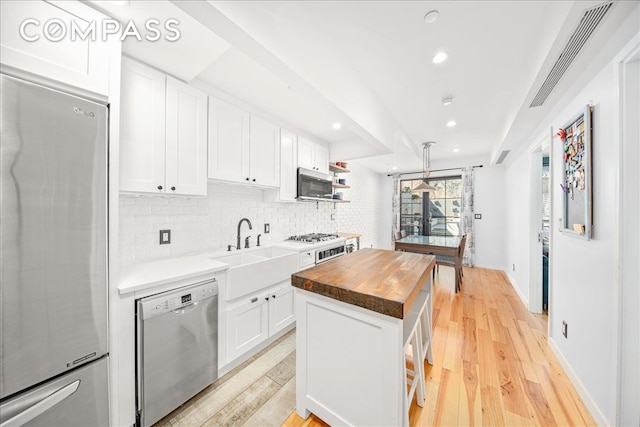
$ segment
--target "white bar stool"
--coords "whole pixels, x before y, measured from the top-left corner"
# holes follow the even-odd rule
[[[409,388],[406,392],[405,398],[404,425],[409,426],[409,409],[414,396],[417,394],[416,401],[419,407],[424,407],[426,390],[425,392],[424,356],[422,350],[422,324],[419,311],[410,311],[409,315],[403,320],[403,349],[405,360],[403,373],[406,385],[404,389]],[[411,354],[413,365],[413,370],[407,368],[406,356],[409,346],[411,346]]]
[[[420,291],[426,293],[426,298],[420,310],[419,317],[420,315],[420,320],[422,336],[422,355],[426,361],[427,360],[429,364],[433,365],[433,359],[431,341],[432,334],[431,319],[431,310],[430,299],[431,295],[425,291]]]

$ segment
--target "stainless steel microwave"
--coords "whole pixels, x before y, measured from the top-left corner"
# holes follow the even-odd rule
[[[297,199],[302,200],[331,200],[333,196],[333,177],[329,174],[303,168],[298,168],[297,177]]]

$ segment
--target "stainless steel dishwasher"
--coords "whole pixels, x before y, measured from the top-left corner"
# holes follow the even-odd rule
[[[151,426],[217,379],[218,375],[218,282],[214,279],[137,300],[136,305],[136,333],[137,425],[144,427]]]

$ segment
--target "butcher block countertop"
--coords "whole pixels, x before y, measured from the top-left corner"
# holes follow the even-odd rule
[[[435,265],[435,256],[407,252],[373,249],[362,249],[346,256],[339,257],[309,269],[292,274],[292,285],[301,289],[397,318],[402,319],[407,315],[411,306]]]
[[[341,237],[343,237],[347,239],[352,239],[361,237],[363,235],[356,233],[337,232],[336,233],[337,235]]]

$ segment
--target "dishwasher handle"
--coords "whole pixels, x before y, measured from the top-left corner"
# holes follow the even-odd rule
[[[198,304],[199,302],[197,301],[192,303],[171,311],[172,314],[181,315],[188,313],[194,310]]]

